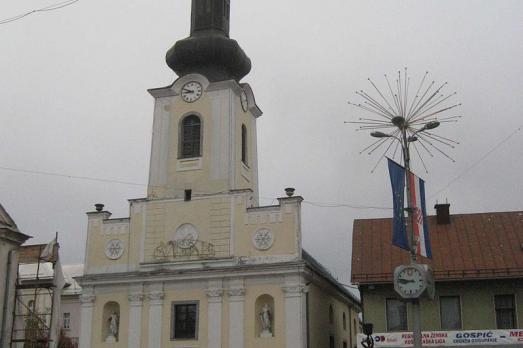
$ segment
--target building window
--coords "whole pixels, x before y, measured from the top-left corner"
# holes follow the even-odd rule
[[[342,317],[343,329],[345,330],[347,329],[346,316],[345,312],[343,312]]]
[[[334,322],[334,314],[333,307],[331,304],[329,307],[329,324],[333,324]]]
[[[496,319],[497,329],[516,329],[515,306],[515,302],[514,295],[510,294],[511,295],[495,295],[495,303]]]
[[[241,154],[242,162],[245,164],[247,164],[247,159],[248,161],[247,154],[247,129],[245,125],[242,125],[241,132]]]
[[[184,339],[182,340],[193,339],[197,339],[198,325],[198,301],[194,302],[176,302],[172,304],[171,327],[171,340]]]
[[[439,298],[440,302],[440,308],[441,330],[447,330],[462,329],[461,316],[460,296],[442,296]]]
[[[180,156],[182,158],[186,158],[201,157],[201,121],[199,117],[195,115],[191,115],[184,118],[182,122],[181,136],[180,149],[181,147]]]
[[[386,302],[387,329],[387,331],[400,331],[407,330],[407,312],[406,303],[397,299],[387,299]]]
[[[347,348],[348,346],[347,345],[347,341],[343,341],[343,348]]]
[[[184,190],[184,201],[191,201],[192,197],[192,190],[190,189],[186,189],[188,190]]]
[[[329,336],[329,348],[335,348],[335,340],[334,336]]]
[[[63,314],[63,328],[66,329],[70,329],[70,313],[66,312],[64,313]]]

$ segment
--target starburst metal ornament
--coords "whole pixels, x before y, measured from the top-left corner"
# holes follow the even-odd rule
[[[458,92],[445,93],[448,83],[438,84],[434,81],[429,82],[428,72],[426,72],[419,83],[413,87],[406,67],[403,72],[399,70],[396,77],[393,81],[385,74],[386,87],[384,91],[380,90],[375,82],[369,78],[368,81],[374,90],[372,94],[361,90],[355,92],[358,97],[364,100],[360,103],[349,103],[365,113],[356,121],[348,121],[344,123],[358,124],[358,131],[371,131],[371,136],[379,139],[362,150],[360,154],[367,152],[369,156],[380,150],[384,150],[371,171],[372,173],[385,156],[395,159],[397,155],[402,157],[404,164],[411,144],[412,144],[426,172],[429,173],[423,157],[427,154],[433,158],[436,152],[455,163],[455,160],[444,151],[453,148],[459,143],[454,140],[435,134],[433,130],[441,124],[457,122],[462,116],[449,114],[454,109],[462,105],[459,103],[452,103],[451,100]],[[397,152],[401,146],[402,151]]]

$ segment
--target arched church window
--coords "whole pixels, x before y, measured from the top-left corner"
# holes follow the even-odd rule
[[[331,304],[329,307],[329,324],[333,324],[334,322],[334,314],[333,307]]]
[[[189,115],[182,120],[181,128],[180,157],[184,158],[201,157],[201,121],[199,117],[195,115]]]
[[[245,125],[242,125],[241,134],[241,154],[242,162],[246,165],[248,160],[247,155],[247,129]]]
[[[346,330],[347,328],[346,315],[344,311],[342,317],[343,329]]]

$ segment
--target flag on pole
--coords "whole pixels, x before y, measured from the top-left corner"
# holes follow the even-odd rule
[[[40,255],[40,259],[48,262],[53,258],[53,254],[54,248],[57,243],[57,238],[55,235],[55,238],[45,246]]]
[[[430,242],[429,238],[428,225],[426,210],[424,181],[411,172],[409,172],[408,179],[410,182],[410,192],[412,205],[413,223],[413,229],[414,239],[416,243],[416,254],[429,258],[432,258]]]
[[[388,164],[393,196],[393,231],[392,244],[403,249],[410,251],[410,246],[406,231],[404,208],[405,173],[404,168],[390,159],[388,159]]]

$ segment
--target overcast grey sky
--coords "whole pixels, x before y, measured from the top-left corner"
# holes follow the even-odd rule
[[[465,117],[456,124],[441,125],[437,133],[460,140],[461,144],[449,153],[457,159],[455,164],[438,155],[428,159],[429,175],[419,165],[414,168],[426,181],[429,212],[436,200],[449,200],[452,213],[515,210],[523,210],[523,131],[513,132],[523,125],[523,40],[523,1],[386,1],[232,0],[231,37],[237,40],[253,61],[253,70],[243,81],[252,84],[258,104],[264,112],[258,123],[260,194],[265,205],[283,194],[283,187],[292,186],[304,197],[303,214],[304,246],[344,282],[349,280],[352,223],[355,218],[392,216],[390,210],[316,207],[309,202],[391,207],[390,187],[385,162],[370,174],[377,158],[358,154],[371,141],[369,136],[342,122],[356,119],[360,114],[346,102],[354,99],[354,90],[368,89],[368,76],[382,83],[382,76],[407,66],[412,77],[420,79],[427,69],[437,82],[449,81],[449,89],[459,92],[455,100],[464,103],[458,112]],[[169,85],[176,77],[164,62],[165,51],[177,40],[189,36],[190,0],[81,0],[71,6],[53,12],[39,13],[0,27],[0,167],[90,177],[143,184],[129,185],[34,174],[0,169],[0,200],[24,232],[35,237],[32,242],[47,242],[59,230],[64,262],[83,262],[87,211],[91,211],[94,203],[103,202],[115,217],[128,216],[127,199],[145,196],[150,150],[153,100],[145,89]],[[0,20],[57,2],[52,0],[3,0],[0,5]],[[494,147],[512,134],[500,147]],[[482,157],[495,148],[489,157]]]

